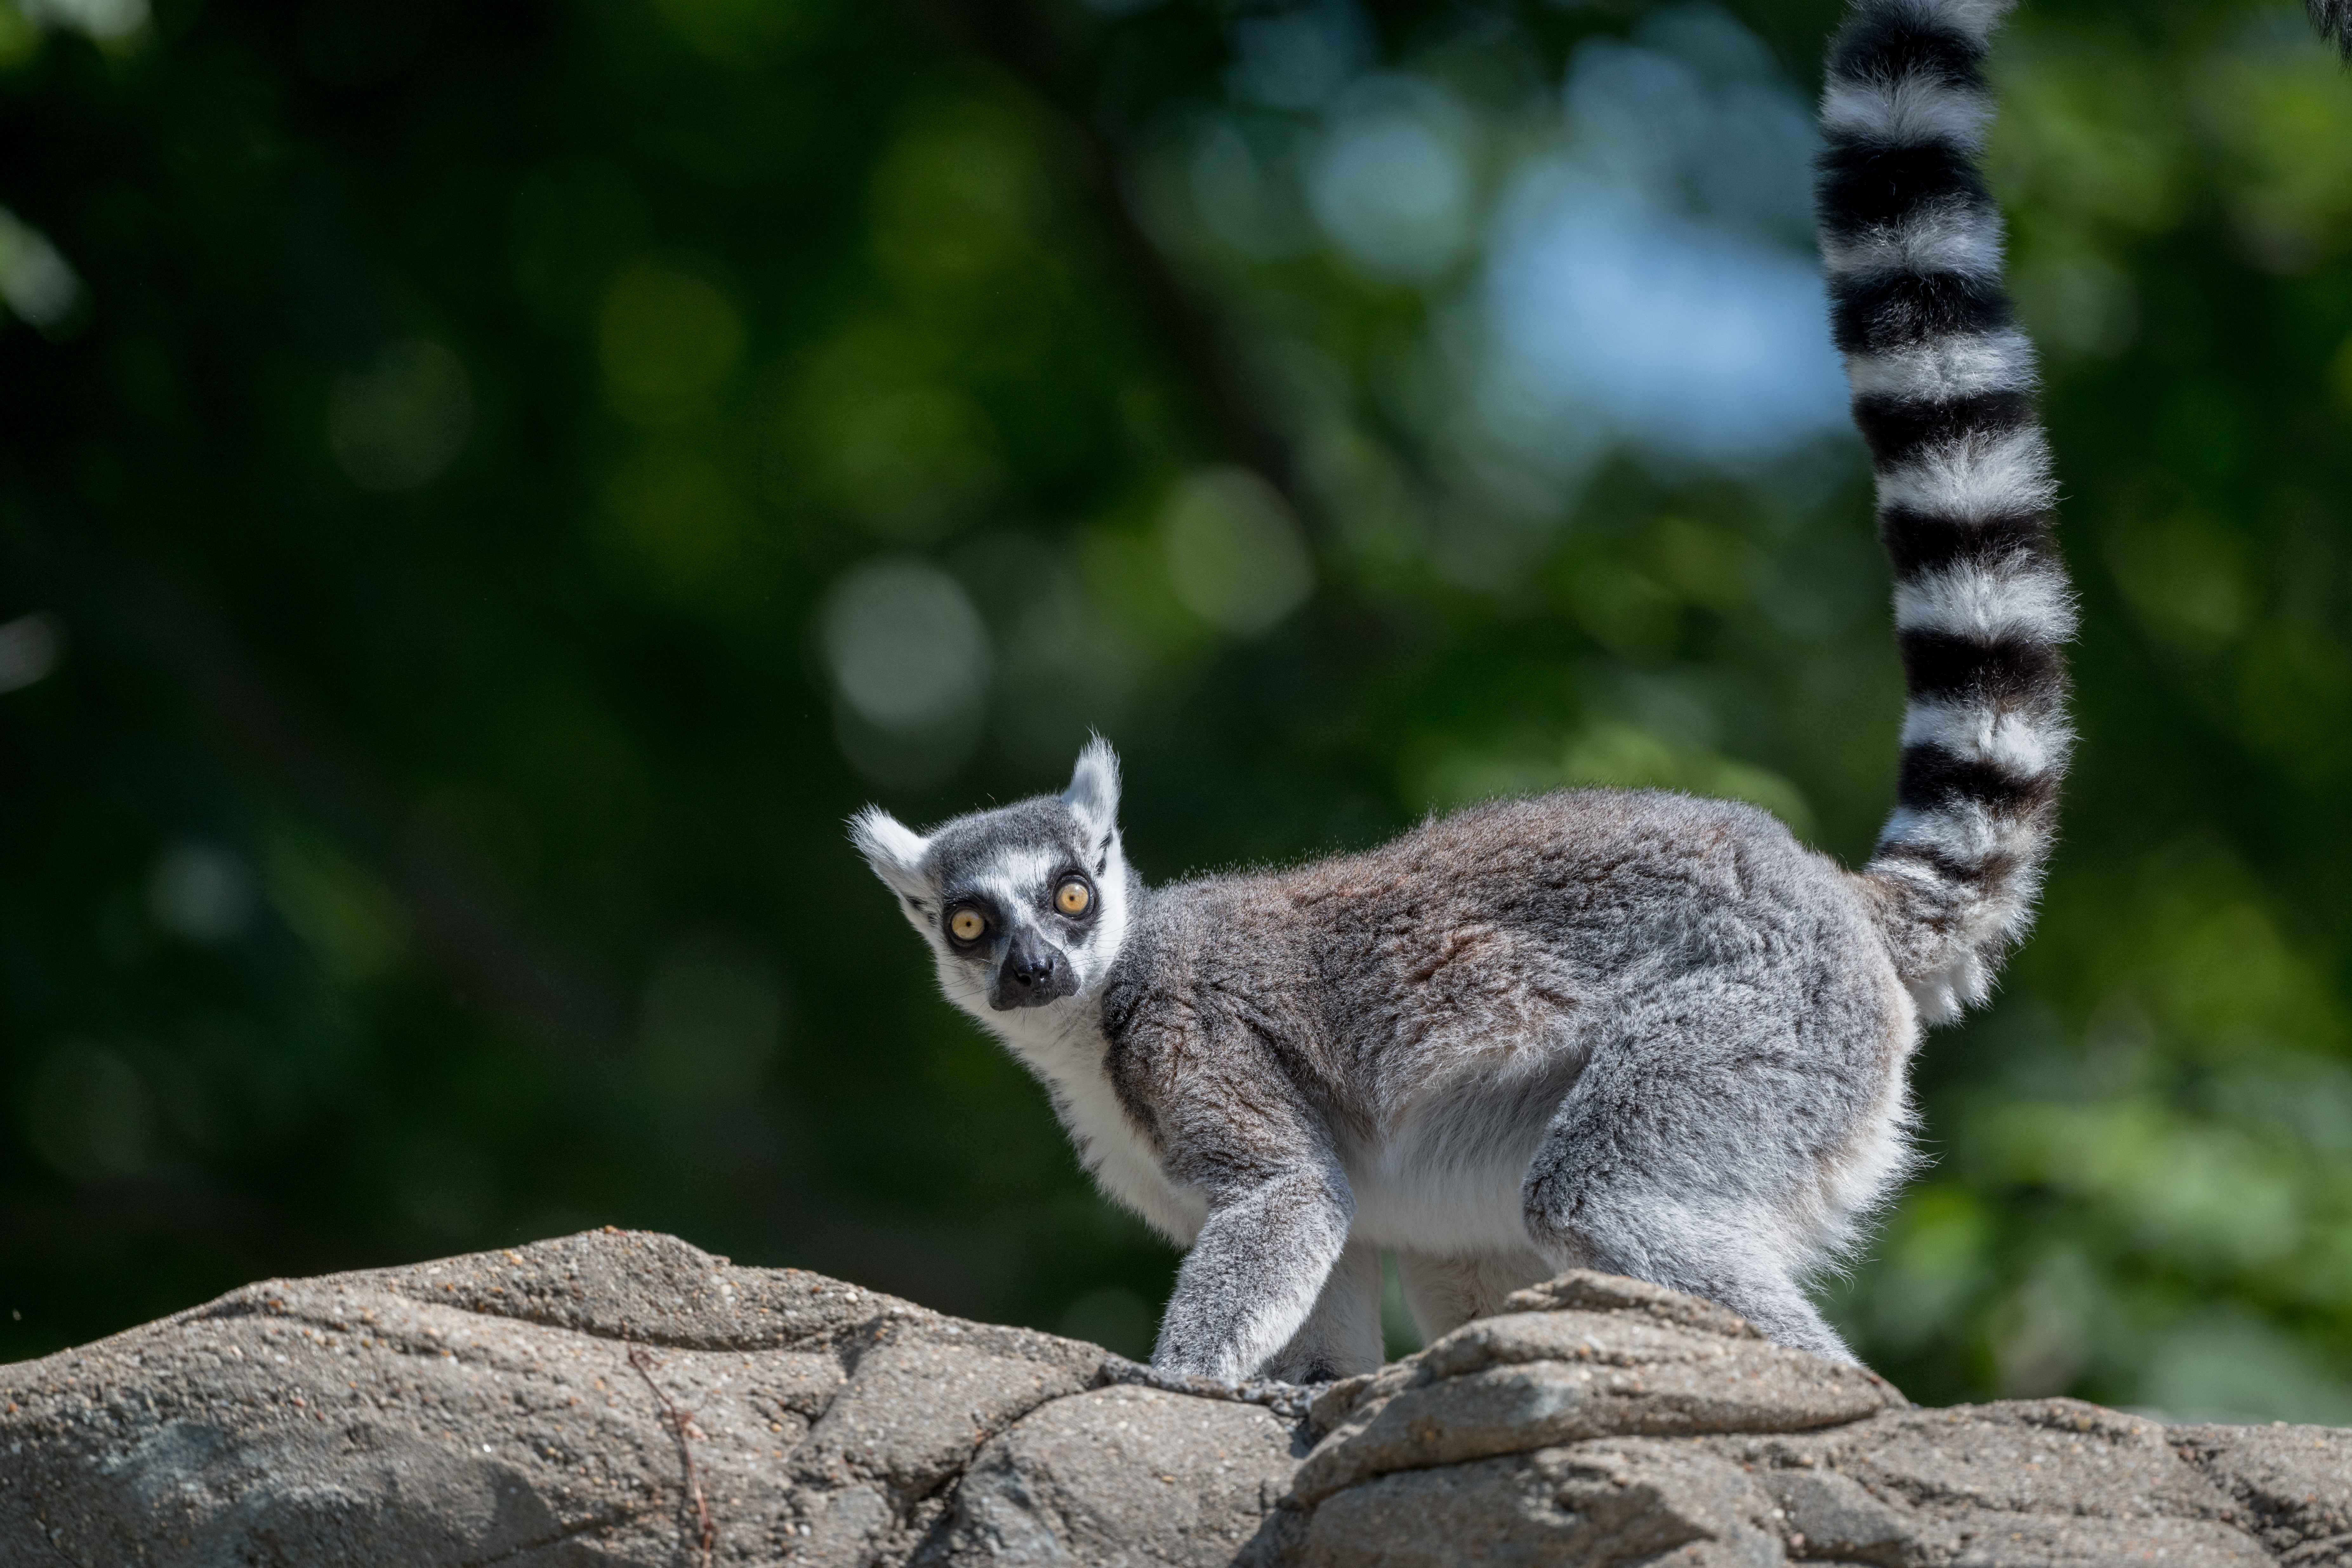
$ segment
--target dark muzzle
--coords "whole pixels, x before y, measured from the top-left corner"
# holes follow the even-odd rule
[[[1076,975],[1059,950],[1026,933],[1016,935],[997,970],[990,998],[991,1005],[998,1011],[1041,1005],[1074,994],[1076,988]]]

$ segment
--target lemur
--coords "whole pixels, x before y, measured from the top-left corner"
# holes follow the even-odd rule
[[[2003,293],[2001,220],[1974,163],[1992,107],[1981,67],[2006,0],[1859,0],[1829,53],[1817,205],[1834,332],[1874,467],[1906,691],[1896,805],[1864,868],[1847,871],[1754,806],[1653,791],[1575,790],[1471,807],[1374,849],[1270,872],[1213,875],[1148,888],[1123,853],[1118,760],[1099,737],[1083,751],[1066,790],[913,831],[877,806],[853,818],[852,838],[931,949],[940,986],[1038,1078],[1100,1190],[1187,1248],[1153,1354],[1163,1372],[1313,1383],[1381,1363],[1380,1250],[1394,1249],[1409,1308],[1429,1338],[1497,1310],[1506,1294],[1575,1266],[1633,1276],[1717,1300],[1785,1344],[1853,1359],[1802,1289],[1811,1272],[1847,1246],[1911,1164],[1906,1066],[1922,1029],[1985,999],[1999,962],[2030,925],[2073,739],[2062,648],[2075,626],[2074,599],[2051,536],[2054,479],[2035,410],[2035,356]],[[2315,19],[2352,54],[2352,0],[2310,0]]]

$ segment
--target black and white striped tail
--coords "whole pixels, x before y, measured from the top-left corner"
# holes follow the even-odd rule
[[[1928,1021],[1947,1020],[1986,995],[2001,956],[2026,931],[2054,831],[2058,791],[2073,742],[2062,647],[2075,628],[2074,594],[2050,537],[2055,487],[2035,407],[2034,350],[2016,323],[2002,284],[2002,222],[1974,165],[1993,106],[1980,69],[1990,34],[2010,0],[1859,0],[1832,47],[1823,100],[1820,224],[1837,344],[1846,360],[1856,421],[1874,457],[1881,534],[1895,570],[1895,624],[1908,687],[1897,805],[1864,871],[1902,974]]]

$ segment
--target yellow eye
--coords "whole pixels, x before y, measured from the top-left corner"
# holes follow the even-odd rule
[[[1061,883],[1055,893],[1055,906],[1065,915],[1074,917],[1084,913],[1092,902],[1092,890],[1083,879],[1073,877]]]
[[[949,928],[952,936],[959,942],[969,942],[977,941],[985,931],[985,921],[980,914],[969,909],[962,909],[955,911],[950,918]]]

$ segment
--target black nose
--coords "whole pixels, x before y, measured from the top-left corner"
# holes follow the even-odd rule
[[[1076,988],[1073,975],[1054,947],[1026,932],[1014,936],[998,972],[989,1000],[998,1010],[1043,1005],[1072,993]]]

